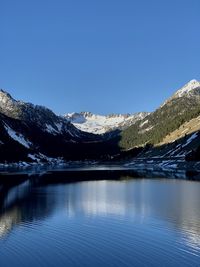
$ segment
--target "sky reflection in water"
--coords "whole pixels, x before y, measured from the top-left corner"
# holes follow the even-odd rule
[[[3,194],[0,221],[0,261],[3,266],[112,266],[161,266],[161,262],[165,266],[199,266],[200,246],[200,183],[181,180],[155,179],[128,179],[120,181],[92,181],[66,184],[42,185],[38,182],[34,184],[27,182]]]

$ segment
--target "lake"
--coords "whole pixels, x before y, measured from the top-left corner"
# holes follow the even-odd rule
[[[0,266],[5,267],[34,267],[38,266],[43,267],[86,266],[90,267],[145,266],[200,266],[200,182],[187,180],[156,178],[158,179],[137,178],[125,176],[115,180],[112,174],[112,180],[99,180],[94,181],[64,182],[56,182],[56,176],[53,181],[43,181],[42,177],[24,182],[20,185],[1,190],[0,223]]]

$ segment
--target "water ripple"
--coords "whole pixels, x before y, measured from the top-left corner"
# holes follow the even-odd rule
[[[22,267],[43,266],[57,267],[68,266],[72,267],[87,266],[119,267],[156,266],[199,266],[200,250],[200,214],[199,210],[200,198],[200,183],[184,181],[176,181],[148,180],[110,181],[83,182],[74,184],[38,186],[29,189],[28,194],[23,194],[24,198],[5,209],[0,216],[0,262],[3,267],[18,266]]]

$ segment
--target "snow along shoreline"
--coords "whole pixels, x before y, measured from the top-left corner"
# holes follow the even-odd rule
[[[63,172],[68,171],[117,171],[132,171],[139,174],[143,173],[145,177],[148,172],[148,177],[155,177],[156,172],[158,174],[157,177],[164,177],[165,173],[172,174],[172,178],[187,178],[188,175],[200,175],[200,161],[186,161],[182,159],[171,159],[151,158],[147,159],[143,158],[136,158],[131,161],[127,162],[103,162],[87,160],[85,161],[65,161],[61,159],[54,159],[54,161],[46,162],[26,162],[22,161],[13,163],[0,163],[0,173],[3,174],[4,172],[12,174],[13,170],[14,172],[23,171],[32,174],[36,173],[40,174],[44,173],[48,171],[58,170]],[[166,175],[167,178],[170,175]]]

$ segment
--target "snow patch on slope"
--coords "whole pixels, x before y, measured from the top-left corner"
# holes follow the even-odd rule
[[[16,132],[10,127],[6,124],[5,123],[4,127],[6,130],[9,136],[16,141],[22,145],[27,148],[31,148],[29,147],[33,144],[31,142],[25,139],[23,135]]]
[[[191,143],[198,135],[199,134],[195,133],[193,134],[188,138],[186,142],[182,147],[184,147]]]
[[[59,132],[49,124],[44,125],[46,126],[46,130],[47,132],[52,134],[55,135]]]
[[[62,133],[62,129],[63,125],[60,121],[60,123],[54,123],[53,126],[49,124],[45,124],[45,131],[49,133],[55,135],[60,134]]]
[[[149,120],[145,120],[144,122],[140,124],[141,129],[146,123],[147,125],[148,121]]]

